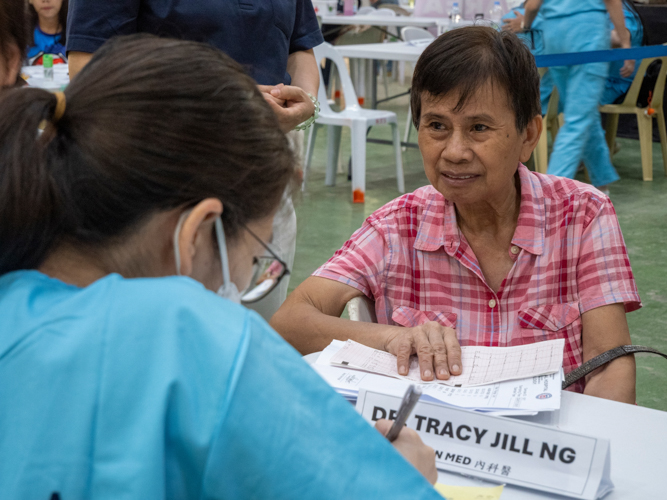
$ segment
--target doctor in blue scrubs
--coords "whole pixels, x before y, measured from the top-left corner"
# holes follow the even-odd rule
[[[116,38],[102,47],[64,93],[53,94],[39,89],[12,89],[0,95],[0,455],[0,497],[10,499],[351,499],[440,499],[429,483],[437,478],[434,453],[413,431],[404,428],[393,447],[383,436],[391,424],[383,420],[375,431],[301,359],[299,355],[256,314],[230,301],[248,285],[254,264],[271,235],[273,216],[293,175],[293,155],[273,113],[254,83],[238,64],[211,46],[144,35]]]
[[[598,108],[604,91],[609,69],[609,63],[592,63],[581,65],[562,67],[553,67],[549,69],[564,104],[565,124],[559,131],[549,163],[548,174],[573,178],[581,161],[586,164],[592,183],[603,191],[607,191],[607,185],[620,179],[612,164],[602,128]],[[529,29],[539,10],[543,18],[542,27],[544,36],[545,54],[601,50],[611,48],[609,17],[618,34],[621,47],[631,48],[630,35],[625,26],[621,0],[528,0],[525,5],[524,29]],[[634,61],[625,61],[619,73],[626,78],[634,72]]]

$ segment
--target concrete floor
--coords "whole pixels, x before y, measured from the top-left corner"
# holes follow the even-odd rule
[[[642,182],[639,142],[631,139],[618,139],[621,149],[614,159],[614,163],[622,179],[610,187],[611,197],[619,218],[644,308],[627,315],[634,344],[650,346],[667,352],[667,266],[667,186],[659,144],[654,143],[654,182]],[[346,174],[338,175],[336,187],[324,187],[324,174],[326,154],[326,131],[322,128],[318,135],[306,192],[295,197],[298,222],[297,250],[290,286],[291,291],[332,255],[350,236],[372,212],[399,195],[396,185],[393,149],[389,146],[368,143],[367,160],[367,187],[365,204],[352,204],[351,188]],[[655,355],[637,355],[637,397],[639,405],[667,411],[667,360]],[[409,148],[403,155],[407,192],[429,183],[424,174],[419,150]],[[401,130],[405,127],[407,100],[403,97],[382,107],[397,113]],[[390,128],[386,126],[373,129],[368,137],[390,139]],[[341,155],[346,161],[349,157],[350,147],[349,131],[344,129]]]

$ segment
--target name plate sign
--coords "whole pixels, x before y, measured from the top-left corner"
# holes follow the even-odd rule
[[[443,470],[475,476],[492,481],[506,483],[585,500],[595,500],[603,496],[614,488],[610,478],[610,453],[608,440],[573,433],[524,421],[486,415],[423,401],[419,401],[406,425],[417,431],[424,442],[435,450],[437,467]],[[394,419],[403,395],[389,395],[361,388],[359,392],[356,409],[367,421],[372,422],[384,418]]]

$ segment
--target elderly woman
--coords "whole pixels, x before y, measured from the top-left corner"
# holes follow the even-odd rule
[[[528,161],[541,133],[539,78],[534,60],[526,46],[514,34],[479,26],[450,31],[431,43],[416,65],[412,88],[412,107],[426,174],[431,184],[397,199],[375,212],[332,258],[296,289],[272,320],[273,326],[303,354],[320,350],[333,339],[351,339],[397,355],[399,372],[406,373],[410,355],[417,352],[423,380],[444,379],[461,372],[460,345],[513,346],[560,338],[565,339],[563,363],[566,373],[598,354],[616,346],[631,343],[625,313],[641,306],[618,222],[611,201],[595,188],[572,180],[530,172],[521,162]],[[576,391],[629,403],[635,400],[635,359],[627,357],[614,361],[572,387]],[[363,324],[339,318],[349,300],[360,295],[373,299],[379,324]]]

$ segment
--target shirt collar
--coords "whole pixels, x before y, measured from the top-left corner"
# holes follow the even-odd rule
[[[418,233],[415,239],[414,249],[424,251],[436,251],[443,246],[447,255],[454,256],[460,246],[461,236],[457,223],[456,212],[454,204],[446,199],[433,188],[430,195],[425,201],[420,218]],[[545,211],[542,188],[537,176],[531,173],[523,164],[519,164],[518,171],[521,189],[520,211],[515,232],[511,243],[535,255],[541,255],[544,249],[545,219]]]

